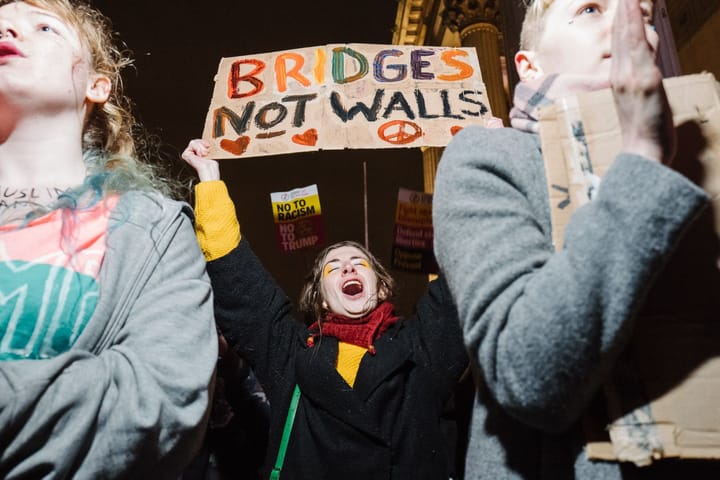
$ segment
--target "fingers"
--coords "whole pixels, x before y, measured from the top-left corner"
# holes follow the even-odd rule
[[[655,62],[654,49],[647,37],[646,23],[640,4],[642,0],[619,0],[612,31],[612,58],[610,79],[623,137],[623,151],[640,155],[652,160],[669,163],[674,153],[675,133],[670,110],[662,83],[662,76]]]
[[[220,175],[218,162],[207,157],[210,152],[210,147],[209,143],[201,139],[195,139],[190,141],[188,145],[181,155],[182,159],[186,161],[197,172],[198,176],[201,181],[211,181],[220,179]]]
[[[640,0],[619,0],[612,30],[612,50],[611,79],[612,83],[622,86],[633,79],[646,80],[651,78],[656,81],[650,83],[657,83],[657,75],[653,74],[657,70],[654,52],[646,36],[646,24],[640,4]]]
[[[616,11],[615,32],[622,35],[627,49],[639,48],[643,46],[647,46],[647,41],[645,33],[645,24],[642,11],[639,0],[620,0]]]
[[[200,139],[192,139],[186,148],[181,155],[184,160],[188,161],[192,157],[204,157],[209,154],[210,146],[208,142],[204,140]]]

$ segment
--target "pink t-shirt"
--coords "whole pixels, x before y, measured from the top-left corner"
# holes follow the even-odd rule
[[[111,197],[87,209],[73,210],[57,210],[34,220],[20,229],[15,225],[0,226],[0,360],[31,359],[50,358],[70,349],[81,333],[94,313],[99,293],[98,277],[106,249],[107,226],[110,213],[117,203],[118,197]]]

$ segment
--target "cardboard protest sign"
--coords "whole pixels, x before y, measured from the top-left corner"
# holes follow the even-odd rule
[[[557,249],[562,249],[564,228],[572,212],[590,200],[600,181],[621,148],[621,138],[611,90],[607,89],[564,98],[541,111],[540,132],[546,166],[547,183],[551,201],[551,213],[553,228],[553,242]],[[713,74],[699,74],[666,79],[664,83],[676,125],[681,126],[679,130],[680,136],[679,155],[697,150],[697,135],[706,139],[698,156],[705,170],[704,187],[715,194],[720,193],[720,145],[717,115],[719,114],[717,86]],[[720,213],[715,222],[720,230]],[[690,145],[682,145],[683,139]],[[680,157],[675,163],[683,161]]]
[[[433,249],[432,202],[432,194],[400,188],[397,202],[395,228],[391,263],[393,267],[407,271],[423,273],[437,273],[438,269],[435,259]]]
[[[205,122],[203,138],[211,144],[210,156],[217,159],[257,156],[327,149],[445,146],[457,131],[470,124],[483,124],[491,115],[475,48],[396,46],[365,44],[338,44],[222,59],[216,76],[213,97]]]
[[[271,193],[271,200],[274,219],[277,229],[277,240],[281,251],[287,253],[309,248],[322,246],[325,242],[325,235],[317,185],[312,185],[305,187],[299,188],[286,192],[279,192]]]
[[[717,82],[710,73],[665,79],[664,84],[673,113],[678,139],[678,149],[672,168],[682,172],[706,190],[713,200],[710,207],[692,224],[655,283],[634,326],[632,339],[604,389],[608,417],[607,422],[586,421],[588,440],[585,453],[593,459],[629,461],[641,466],[668,457],[712,459],[720,457],[720,142],[720,99]],[[611,90],[602,90],[564,99],[542,111],[540,117],[540,131],[550,203],[554,246],[562,250],[564,229],[573,211],[589,201],[602,185],[602,179],[622,147],[620,130]]]

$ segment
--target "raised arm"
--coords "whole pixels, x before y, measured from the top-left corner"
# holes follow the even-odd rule
[[[468,364],[468,356],[462,338],[462,334],[455,305],[445,279],[442,275],[429,283],[427,292],[419,299],[417,306],[418,328],[427,357],[428,366],[433,373],[436,385],[440,394],[448,394],[455,385]]]
[[[237,247],[241,237],[239,224],[236,214],[234,204],[230,197],[225,184],[221,179],[218,162],[208,157],[209,147],[207,143],[200,139],[193,139],[182,153],[182,158],[195,170],[201,182],[195,186],[195,229],[199,244],[207,261],[211,261],[222,257]]]
[[[196,231],[200,245],[208,262],[208,269],[215,294],[215,319],[228,343],[251,364],[259,380],[269,389],[268,394],[272,396],[272,385],[278,373],[285,371],[292,356],[292,349],[298,348],[304,327],[293,319],[291,302],[255,255],[246,239],[241,236],[234,205],[220,174],[217,162],[207,157],[209,150],[207,144],[201,140],[192,140],[181,157],[196,170],[201,181],[195,188]]]
[[[560,431],[576,421],[609,372],[632,331],[634,319],[653,281],[689,223],[707,203],[707,195],[684,177],[659,163],[672,157],[672,127],[667,125],[669,111],[646,37],[637,0],[622,0],[615,23],[613,56],[616,60],[612,78],[624,135],[624,150],[604,177],[598,196],[589,204],[576,211],[566,229],[564,250],[554,253],[551,243],[548,200],[541,157],[537,136],[509,130],[465,129],[448,147],[439,168],[433,209],[437,255],[458,306],[465,342],[496,400],[511,414],[531,426]]]

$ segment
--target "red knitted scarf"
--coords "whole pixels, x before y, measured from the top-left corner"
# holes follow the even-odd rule
[[[366,348],[371,354],[375,354],[373,343],[392,325],[397,321],[398,317],[394,315],[394,306],[388,302],[383,302],[366,316],[358,318],[350,318],[330,312],[324,315],[321,321],[313,323],[309,329],[311,334],[307,341],[309,347],[314,346],[314,339],[322,335],[333,337],[343,342]]]

